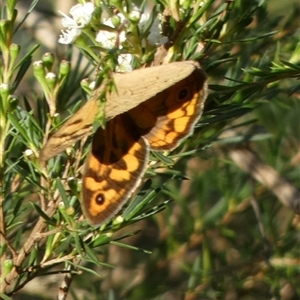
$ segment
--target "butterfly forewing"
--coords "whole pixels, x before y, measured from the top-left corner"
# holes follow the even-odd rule
[[[142,137],[136,129],[135,125],[126,113],[114,118],[107,123],[105,129],[99,128],[95,134],[93,139],[92,150],[87,160],[83,180],[83,193],[82,206],[85,214],[91,224],[99,224],[118,212],[124,202],[128,199],[139,183],[144,172],[148,160],[149,150],[148,142]]]

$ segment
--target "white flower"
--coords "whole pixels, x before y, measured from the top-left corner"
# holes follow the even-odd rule
[[[68,28],[70,29],[62,30],[61,33],[62,33],[59,38],[58,42],[62,44],[69,44],[73,42],[76,38],[76,37],[80,35],[81,31],[80,29],[76,28]]]
[[[103,47],[107,49],[111,49],[116,46],[117,40],[118,38],[118,43],[120,44],[124,42],[126,39],[126,35],[124,30],[118,33],[119,32],[115,32],[104,30],[100,30],[97,35],[96,37],[96,41]],[[122,48],[121,45],[120,48]]]
[[[70,14],[73,18],[72,18],[61,12],[60,12],[64,17],[62,20],[62,24],[63,26],[69,28],[67,29],[74,28],[83,28],[91,21],[92,15],[94,11],[94,4],[91,2],[90,2],[82,4],[78,4],[72,7],[69,12]]]
[[[117,40],[118,38],[118,44],[119,44],[123,43],[126,39],[126,35],[124,29],[120,32],[102,30],[100,31],[99,31],[96,37],[96,41],[103,47],[107,49],[111,49],[116,46]],[[110,17],[109,19],[104,20],[103,24],[107,26],[115,28]],[[122,23],[125,19],[125,18],[122,14],[118,14],[119,18]]]
[[[132,71],[132,64],[131,66],[132,59],[132,55],[130,54],[122,54],[118,56],[118,61],[119,65],[116,69],[117,72],[128,72]]]
[[[115,46],[117,38],[117,33],[115,32],[100,30],[96,37],[96,41],[103,47],[108,49],[112,49]]]

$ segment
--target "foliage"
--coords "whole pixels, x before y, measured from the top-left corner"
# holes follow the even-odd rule
[[[124,1],[103,1],[101,6],[95,1],[97,8],[94,18],[106,13],[110,16],[121,10],[128,20],[126,27],[126,40],[122,46],[106,51],[105,47],[98,47],[92,36],[94,31],[107,25],[92,23],[65,53],[66,61],[57,62],[53,54],[46,53],[39,62],[32,63],[33,59],[40,58],[39,47],[31,43],[17,44],[17,37],[27,19],[17,21],[16,1],[8,0],[1,9],[0,34],[1,59],[0,112],[0,242],[1,269],[0,296],[6,300],[41,278],[50,278],[42,288],[50,290],[53,275],[58,299],[64,299],[69,292],[73,299],[220,299],[297,299],[299,295],[299,208],[300,156],[299,94],[300,60],[298,6],[288,11],[289,17],[273,17],[266,1],[174,1],[156,1],[147,24],[141,30],[136,19],[132,17],[133,3],[126,1],[128,11],[124,11]],[[133,56],[131,67],[136,68],[151,64],[160,55],[166,60],[198,60],[208,75],[209,97],[206,102],[204,114],[191,137],[179,148],[169,153],[152,153],[145,180],[122,213],[123,218],[117,217],[98,228],[91,227],[82,217],[79,203],[81,170],[89,148],[90,138],[77,143],[66,152],[50,160],[44,169],[38,161],[39,152],[53,131],[81,106],[86,96],[80,89],[80,81],[100,69],[98,83],[119,66],[117,57],[127,52]],[[147,39],[151,33],[151,24],[162,15],[163,32],[169,41],[162,47],[153,46]],[[251,152],[258,157],[247,171],[235,158],[237,154],[249,159]],[[269,183],[268,179],[256,175],[265,168],[283,185]],[[295,192],[287,201],[283,191],[286,187]],[[28,15],[34,13],[38,1],[34,1],[28,11]],[[81,81],[84,90],[90,93],[89,81]],[[141,10],[146,10],[146,1],[138,4]],[[26,96],[18,96],[27,85]],[[73,48],[80,48],[80,57]],[[43,292],[39,299],[47,299]]]

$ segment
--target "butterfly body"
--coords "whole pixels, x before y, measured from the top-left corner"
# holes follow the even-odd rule
[[[149,158],[149,150],[161,151],[174,149],[181,141],[192,133],[194,126],[202,114],[204,102],[206,97],[206,76],[197,63],[191,61],[187,61],[139,70],[124,74],[117,74],[114,78],[117,91],[108,95],[105,109],[105,113],[108,120],[104,129],[99,127],[93,138],[91,151],[87,159],[83,176],[82,197],[82,208],[85,215],[91,224],[98,225],[116,214],[138,186],[146,169]],[[53,156],[53,152],[62,151],[61,149],[90,132],[92,124],[97,113],[97,97],[98,91],[93,98],[72,117],[64,125],[49,141],[41,152],[41,160],[45,160]],[[66,128],[75,132],[73,139],[67,139]],[[53,146],[51,156],[49,150],[52,142]],[[61,142],[58,146],[55,140],[59,138]]]

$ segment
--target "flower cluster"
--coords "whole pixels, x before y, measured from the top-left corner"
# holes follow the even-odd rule
[[[62,25],[68,29],[65,30],[61,30],[62,33],[59,38],[58,42],[62,44],[69,44],[73,42],[81,33],[81,29],[87,26],[90,22],[95,8],[93,3],[89,2],[88,3],[82,4],[78,4],[72,7],[69,12],[72,17],[72,18],[68,16],[62,12],[60,12],[64,17],[62,20]]]
[[[142,33],[146,30],[146,26],[149,22],[151,10],[145,11],[142,13],[137,7],[133,7],[129,14],[126,12],[126,8],[123,9],[123,13],[119,12],[112,17],[97,20],[93,15],[95,11],[95,6],[91,1],[83,4],[78,4],[72,7],[69,12],[71,17],[61,12],[59,12],[63,15],[62,24],[66,29],[62,30],[58,42],[62,44],[68,44],[75,43],[78,38],[83,32],[87,33],[90,27],[94,29],[89,31],[91,33],[97,32],[93,38],[90,33],[88,38],[92,41],[93,46],[97,46],[107,50],[118,49],[123,54],[119,54],[118,59],[119,66],[118,71],[131,71],[132,54],[127,53],[123,46],[126,41],[126,31],[130,26],[132,21],[137,25],[138,31]],[[146,39],[148,44],[157,46],[167,42],[167,38],[162,36],[161,33],[160,21],[157,17],[152,23],[149,30],[149,33]],[[97,30],[100,22],[102,24],[101,29]]]

